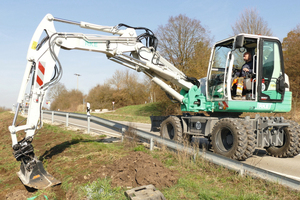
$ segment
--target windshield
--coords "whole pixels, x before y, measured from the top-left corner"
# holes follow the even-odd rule
[[[281,60],[281,56],[280,52],[281,52],[279,44],[275,41],[269,41],[265,40],[263,43],[262,62],[262,87],[261,91],[272,99],[281,99],[281,95],[277,93],[276,88],[276,84],[277,80],[281,75],[282,77]]]
[[[229,47],[225,46],[217,46],[215,49],[214,56],[214,60],[213,58],[208,84],[208,96],[210,99],[213,98],[224,98],[224,87],[223,89],[224,83],[225,71],[226,63],[228,52],[232,51]]]
[[[231,39],[227,41],[217,44],[214,49],[213,59],[212,59],[210,71],[208,75],[208,98],[211,99],[217,98],[224,99],[226,94],[229,94],[226,91],[227,85],[227,81],[229,85],[235,77],[237,72],[241,71],[243,65],[245,64],[244,57],[243,57],[246,52],[250,53],[252,58],[255,54],[256,56],[257,43],[256,39],[249,38],[245,38],[244,42],[244,46],[241,48],[233,49],[234,39]],[[232,63],[232,70],[230,67],[230,63]]]

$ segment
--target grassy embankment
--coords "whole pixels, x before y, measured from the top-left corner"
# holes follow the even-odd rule
[[[145,104],[139,105],[129,106],[118,109],[113,112],[101,113],[102,114],[96,113],[92,113],[92,115],[103,118],[111,120],[122,121],[134,122],[147,123],[151,123],[150,116],[152,115],[156,116],[157,115],[161,115],[161,112],[158,110],[161,109],[157,107],[157,104],[153,103],[148,103],[150,104]]]
[[[260,179],[256,179],[249,177],[243,177],[236,173],[219,166],[216,166],[199,158],[194,160],[184,153],[179,153],[169,152],[164,148],[154,151],[150,151],[143,146],[135,142],[129,141],[122,143],[105,143],[102,137],[82,134],[79,130],[75,132],[67,130],[63,127],[58,127],[46,124],[38,132],[33,143],[36,154],[43,163],[47,171],[56,178],[62,181],[62,185],[42,190],[26,193],[27,197],[40,196],[35,200],[42,199],[44,194],[50,199],[81,199],[85,196],[93,197],[91,199],[125,199],[124,192],[129,188],[117,187],[111,186],[111,181],[110,177],[99,179],[99,168],[104,165],[108,165],[125,156],[137,151],[142,151],[163,163],[165,167],[171,169],[176,174],[178,174],[178,180],[176,184],[170,187],[158,188],[164,195],[168,199],[300,199],[300,193],[289,189],[276,183],[271,183]],[[19,162],[16,162],[12,155],[11,146],[11,140],[7,127],[12,123],[13,115],[7,112],[0,113],[1,130],[0,134],[2,139],[0,149],[0,187],[2,188],[0,194],[0,199],[4,199],[5,195],[24,189],[15,172],[19,171]],[[129,121],[139,119],[136,115],[142,115],[141,119],[149,118],[151,107],[142,108],[145,106],[134,106],[121,109],[113,113],[105,114],[110,116],[117,117],[112,119]],[[118,118],[125,113],[130,116],[127,118]]]
[[[103,113],[99,114],[95,113],[92,113],[92,115],[111,120],[122,121],[136,122],[145,123],[151,123],[150,117],[151,115],[155,116],[157,115],[158,117],[162,113],[161,109],[157,104],[153,103],[148,103],[150,104],[146,104],[131,106],[129,106],[118,109],[113,112]],[[248,115],[252,118],[254,118],[256,114],[260,114],[262,116],[282,116],[286,119],[293,120],[299,123],[300,125],[300,102],[293,102],[293,107],[291,111],[287,113],[243,113],[240,117],[244,117]]]

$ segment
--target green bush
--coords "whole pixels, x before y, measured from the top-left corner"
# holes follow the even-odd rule
[[[84,196],[88,199],[94,199],[109,200],[122,199],[126,199],[126,198],[123,193],[121,187],[117,187],[113,188],[111,186],[111,181],[112,180],[104,178],[106,179],[96,179],[98,180],[81,187],[82,191],[83,189]]]

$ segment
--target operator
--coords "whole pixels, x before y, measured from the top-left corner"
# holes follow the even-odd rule
[[[245,54],[244,52],[243,58],[245,62],[245,63],[242,67],[241,71],[236,73],[236,76],[240,77],[244,77],[246,76],[246,72],[249,72],[247,73],[252,74],[253,70],[253,65],[252,56],[250,52],[246,52]]]
[[[235,77],[238,77],[234,79],[232,83],[232,95],[234,99],[242,99],[242,96],[246,94],[244,93],[247,92],[243,89],[244,87],[244,78],[246,77],[247,73],[250,74],[254,73],[253,72],[253,65],[252,56],[250,52],[246,52],[245,54],[244,52],[243,58],[245,62],[245,64],[244,64],[239,72],[236,72]]]

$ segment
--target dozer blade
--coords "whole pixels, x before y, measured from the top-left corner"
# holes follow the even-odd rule
[[[47,173],[43,166],[42,162],[35,158],[35,161],[36,163],[30,171],[26,170],[23,163],[21,165],[20,170],[17,174],[24,185],[25,185],[31,188],[40,189],[44,189],[48,187],[56,185],[61,183],[60,181],[56,179],[51,175]]]

